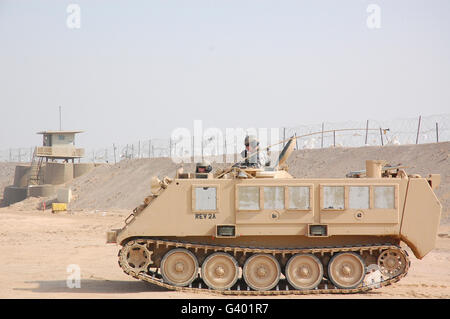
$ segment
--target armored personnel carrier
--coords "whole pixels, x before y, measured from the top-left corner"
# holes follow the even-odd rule
[[[381,160],[366,160],[366,170],[351,172],[344,178],[293,178],[288,172],[285,163],[295,144],[292,137],[279,156],[275,166],[259,168],[236,165],[214,173],[204,170],[188,173],[178,169],[174,178],[152,179],[150,196],[126,218],[123,229],[113,229],[107,233],[107,242],[120,244],[118,263],[125,273],[135,278],[174,290],[206,291],[224,294],[263,295],[323,293],[352,293],[366,291],[396,282],[407,274],[410,262],[405,246],[409,247],[417,258],[421,259],[434,248],[441,212],[441,205],[434,193],[440,182],[440,176],[433,174],[425,178],[418,175],[408,175],[402,166],[389,166]]]

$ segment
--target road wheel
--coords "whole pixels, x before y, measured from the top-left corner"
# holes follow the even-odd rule
[[[248,258],[245,263],[243,269],[243,276],[245,281],[249,287],[255,290],[260,291],[269,290],[276,286],[279,280],[281,272],[279,263],[272,255],[264,254],[256,254]]]
[[[329,278],[334,285],[339,288],[344,289],[350,289],[355,288],[363,281],[365,274],[365,268],[364,263],[362,259],[358,254],[351,252],[344,252],[336,254],[332,257],[328,265],[328,272]]]
[[[202,265],[201,274],[203,280],[207,286],[213,289],[220,290],[224,290],[232,287],[236,282],[238,278],[239,274],[239,270],[237,261],[230,255],[226,253],[219,252],[212,254],[205,259]]]
[[[313,289],[319,285],[322,280],[323,276],[323,267],[321,262],[316,256],[308,254],[296,254],[289,259],[286,265],[285,275],[289,283],[296,289]]]
[[[198,274],[198,263],[197,259],[193,253],[186,249],[179,248],[173,249],[166,253],[162,259],[160,267],[162,276],[165,282],[175,286],[186,286],[190,284],[196,278]]]

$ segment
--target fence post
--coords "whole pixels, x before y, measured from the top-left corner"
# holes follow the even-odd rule
[[[439,140],[438,125],[438,122],[436,122],[436,141],[438,144]]]
[[[416,140],[416,144],[418,144],[419,135],[420,129],[421,120],[421,116],[419,116],[418,126]]]
[[[149,139],[148,142],[148,157],[149,159],[151,155],[150,151],[152,148],[152,139]]]
[[[324,127],[324,123],[322,123],[322,127],[321,140],[321,148],[323,148],[323,141]]]
[[[383,142],[382,128],[381,127],[379,128],[380,132],[381,143],[382,147],[384,145]]]
[[[191,154],[192,156],[192,163],[194,162],[195,156],[195,144],[194,135],[193,133],[192,140],[192,150]]]
[[[335,130],[333,130],[333,144],[335,148],[336,146],[336,142],[335,144],[336,138]]]
[[[365,145],[367,145],[368,135],[369,120],[367,120],[366,125],[366,130],[365,141]]]

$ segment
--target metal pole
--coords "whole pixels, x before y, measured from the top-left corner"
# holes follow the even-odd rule
[[[438,125],[438,124],[436,121],[436,141],[438,144],[439,140]]]
[[[61,118],[61,106],[59,106],[59,130],[61,131],[62,130],[62,126],[61,121],[62,123]]]
[[[286,132],[286,128],[283,128],[283,149],[285,145],[285,142],[284,142],[286,138],[286,134],[285,134]]]
[[[366,125],[366,130],[365,141],[365,145],[367,145],[368,133],[369,120],[367,120]]]
[[[336,142],[335,144],[336,139],[336,135],[335,132],[337,131],[333,130],[333,142],[335,148],[336,146]]]
[[[141,155],[140,150],[140,139],[138,142],[138,158],[142,157],[139,155]]]
[[[225,135],[224,142],[224,146],[222,159],[225,163],[226,162],[227,156],[227,141],[226,141],[227,139]]]
[[[380,132],[381,143],[382,147],[384,145],[383,142],[382,130],[380,126],[380,130],[379,128]]]
[[[297,137],[296,139],[295,137],[296,145],[296,150],[300,149],[298,147],[298,141]],[[296,137],[296,132],[295,134],[294,132],[294,136]]]
[[[150,151],[152,148],[152,139],[149,139],[148,142],[148,157],[149,159],[151,155]]]
[[[416,140],[416,144],[418,144],[419,135],[420,129],[421,120],[421,116],[419,116],[418,126]]]
[[[323,148],[323,141],[324,127],[324,123],[322,123],[322,127],[321,140],[321,148]]]
[[[116,148],[113,142],[114,159],[115,165],[116,163]]]

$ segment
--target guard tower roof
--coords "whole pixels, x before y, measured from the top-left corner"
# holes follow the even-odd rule
[[[79,130],[76,130],[72,131],[45,131],[37,132],[37,134],[70,134],[83,133],[84,131]]]

